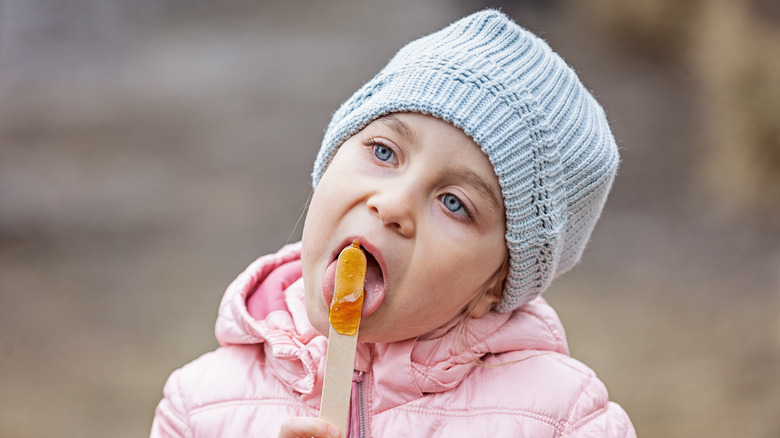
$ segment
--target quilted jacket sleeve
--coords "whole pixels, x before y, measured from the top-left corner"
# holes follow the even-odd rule
[[[568,425],[562,434],[563,438],[636,438],[636,432],[628,415],[619,404],[609,401],[606,386],[593,374],[583,388],[571,411]]]
[[[157,406],[151,431],[150,438],[159,438],[190,437],[191,435],[187,421],[186,412],[183,403],[183,398],[179,389],[178,380],[181,370],[176,370],[169,378],[164,387],[164,397]]]
[[[620,405],[613,402],[609,402],[608,406],[603,410],[596,414],[585,423],[563,435],[563,437],[568,438],[636,438],[636,432],[627,414]]]

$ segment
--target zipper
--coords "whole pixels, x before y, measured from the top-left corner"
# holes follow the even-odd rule
[[[367,435],[365,429],[364,399],[363,394],[363,376],[361,372],[360,380],[357,384],[358,395],[359,417],[359,438],[365,438]]]
[[[352,386],[350,401],[350,408],[349,429],[347,434],[347,438],[366,438],[365,427],[364,398],[363,389],[363,372],[355,370],[353,373]]]

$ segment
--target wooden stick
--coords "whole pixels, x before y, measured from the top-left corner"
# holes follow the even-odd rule
[[[320,410],[320,418],[338,427],[343,437],[347,435],[352,382],[358,334],[352,336],[339,334],[331,324],[329,331],[329,337],[323,386]]]
[[[338,257],[335,276],[334,294],[329,310],[329,337],[320,410],[320,418],[338,427],[343,437],[347,436],[353,374],[359,326],[363,301],[365,295],[364,284],[366,272],[366,258],[357,240],[341,251]]]

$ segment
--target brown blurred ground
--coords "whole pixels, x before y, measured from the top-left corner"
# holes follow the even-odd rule
[[[488,3],[413,1],[389,2],[221,2],[218,8],[203,0],[61,2],[57,8],[44,0],[4,0],[0,10],[0,437],[145,437],[168,373],[216,345],[211,330],[225,285],[253,259],[301,236],[299,220],[310,190],[308,172],[330,113],[406,41],[438,28]],[[641,437],[780,437],[780,229],[777,210],[723,209],[697,177],[708,153],[706,81],[682,63],[639,49],[604,29],[604,22],[563,1],[502,3],[505,11],[549,41],[578,71],[606,109],[622,150],[623,164],[615,188],[581,265],[554,283],[545,296],[556,306],[567,328],[573,354],[594,368],[631,416]]]

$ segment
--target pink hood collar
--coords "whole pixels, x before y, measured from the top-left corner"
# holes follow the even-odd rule
[[[419,338],[390,344],[359,344],[355,369],[372,374],[376,387],[377,407],[380,411],[419,398],[425,393],[443,392],[456,387],[476,365],[474,358],[520,350],[551,351],[569,355],[563,328],[553,309],[543,299],[539,298],[510,313],[491,313],[482,318],[468,321],[468,349],[458,321]],[[261,257],[254,262],[229,285],[222,300],[216,324],[216,336],[221,345],[242,344],[261,344],[265,352],[266,362],[276,377],[314,406],[318,405],[324,371],[327,338],[321,335],[310,325],[305,311],[303,282],[301,276],[300,243],[284,246],[278,253]]]

